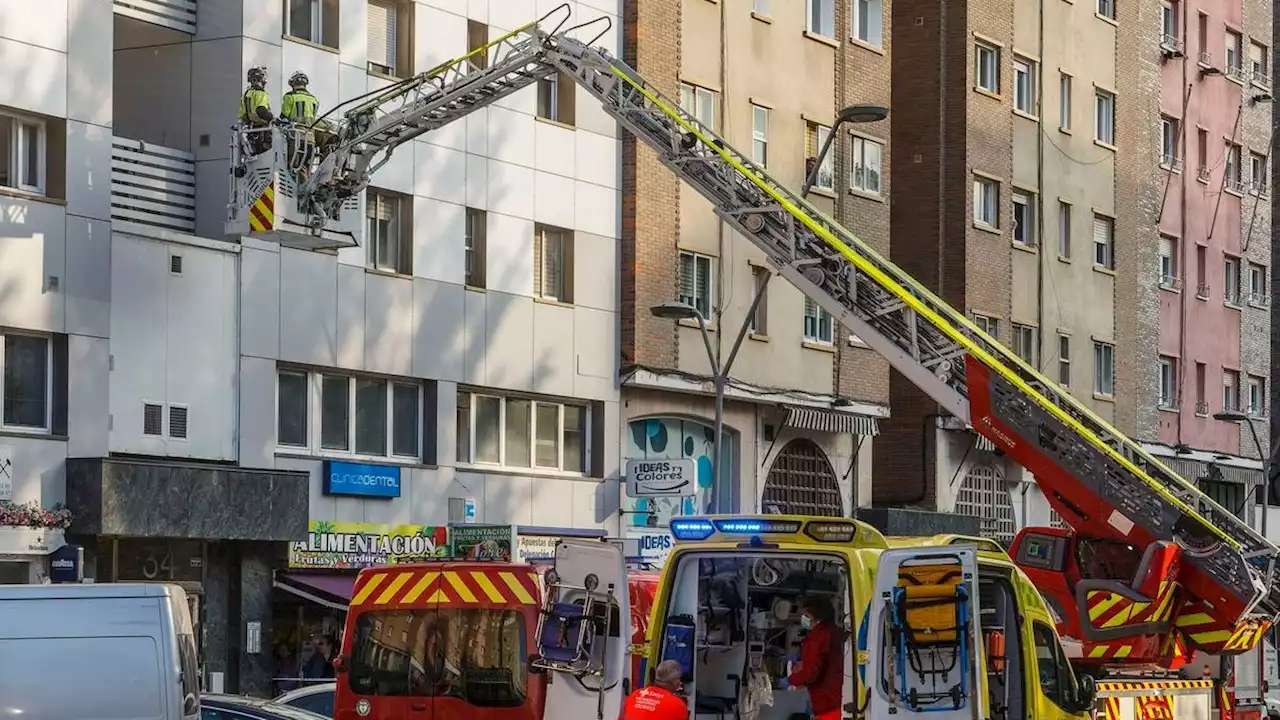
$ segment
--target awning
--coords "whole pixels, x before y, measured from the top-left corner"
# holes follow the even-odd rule
[[[328,608],[346,612],[353,592],[355,575],[341,575],[276,572],[273,583],[275,587]]]
[[[785,426],[803,430],[829,433],[874,436],[878,435],[878,424],[876,418],[870,416],[825,409],[783,405],[786,412]]]
[[[995,452],[997,449],[993,441],[980,434],[975,431],[975,435],[976,439],[974,445],[974,449],[985,452]]]

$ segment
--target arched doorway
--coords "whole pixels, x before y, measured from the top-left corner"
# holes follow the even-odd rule
[[[806,439],[794,439],[785,445],[775,458],[767,475],[761,503],[762,510],[770,513],[775,507],[780,513],[789,514],[843,517],[843,504],[836,475],[825,453],[813,441]]]
[[[1005,487],[1003,475],[990,465],[975,465],[967,474],[958,491],[955,504],[955,513],[980,518],[982,536],[996,540],[1006,547],[1011,543],[1016,532],[1016,524],[1010,491]]]

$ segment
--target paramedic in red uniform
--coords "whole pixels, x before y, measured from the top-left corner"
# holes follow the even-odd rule
[[[619,720],[688,720],[688,711],[686,703],[677,693],[683,690],[682,668],[676,660],[666,660],[657,665],[654,674],[654,683],[632,693],[625,701]]]
[[[844,677],[844,631],[836,625],[834,609],[829,600],[821,595],[803,599],[801,606],[801,624],[809,630],[800,646],[800,661],[792,670],[787,682],[792,687],[803,687],[807,689],[815,720],[841,720],[842,688]]]

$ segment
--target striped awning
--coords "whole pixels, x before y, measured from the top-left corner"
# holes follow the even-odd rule
[[[974,449],[985,452],[993,452],[997,449],[993,441],[980,434],[975,432],[975,438]]]
[[[803,430],[828,433],[873,436],[878,435],[878,424],[875,417],[826,409],[783,405],[786,412],[785,426]]]

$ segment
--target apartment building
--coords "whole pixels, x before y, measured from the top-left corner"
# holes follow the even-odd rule
[[[1258,465],[1241,457],[1248,424],[1211,418],[1224,408],[1235,409],[1246,386],[1262,396],[1269,359],[1256,311],[1265,308],[1266,208],[1265,185],[1248,182],[1249,172],[1265,174],[1266,130],[1260,144],[1245,150],[1267,83],[1264,71],[1255,82],[1244,58],[1256,56],[1265,72],[1268,51],[1260,35],[1251,37],[1240,9],[1188,3],[1038,0],[944,4],[898,0],[894,41],[920,50],[893,57],[895,83],[893,129],[895,143],[915,150],[914,156],[896,155],[892,168],[897,189],[918,201],[894,206],[892,258],[1028,362],[1194,481],[1212,475],[1242,494]],[[877,461],[876,503],[914,503],[981,517],[985,533],[1008,541],[1019,525],[1059,522],[1027,474],[954,418],[938,418],[936,404],[898,376],[891,377],[892,413]],[[1247,22],[1270,28],[1270,10],[1259,5],[1245,13]],[[1212,54],[1225,37],[1232,63],[1215,70]],[[1199,15],[1199,35],[1186,40],[1184,18]],[[1248,275],[1261,291],[1246,302],[1240,288]],[[1198,148],[1198,165],[1182,160],[1187,147]],[[1200,274],[1193,284],[1181,271],[1188,266]],[[1222,382],[1223,397],[1208,393]]]
[[[651,150],[623,137],[622,301],[623,460],[689,458],[696,473],[698,495],[683,501],[623,500],[630,534],[647,535],[675,512],[774,511],[848,516],[855,505],[869,505],[871,459],[879,424],[886,415],[887,365],[785,281],[771,278],[762,253],[716,216],[711,205],[658,164]],[[790,188],[801,188],[807,167],[834,131],[833,151],[821,160],[809,199],[887,251],[890,189],[888,123],[836,125],[840,110],[856,103],[888,104],[889,3],[881,0],[788,2],[781,1],[629,0],[625,4],[624,56],[647,80]],[[716,480],[714,374],[713,367],[726,366],[720,480]],[[654,316],[652,307],[674,301],[681,303],[688,317],[674,320]],[[698,318],[706,321],[706,349]],[[743,338],[736,356],[732,354],[740,330]]]
[[[313,635],[338,632],[355,570],[364,564],[444,552],[449,522],[508,524],[528,538],[617,535],[619,404],[616,376],[619,142],[615,124],[573,85],[549,80],[398,149],[361,199],[367,222],[359,248],[306,251],[255,237],[225,236],[229,141],[248,68],[265,65],[276,108],[287,77],[302,70],[324,109],[420,72],[523,25],[547,10],[531,0],[458,3],[447,0],[206,0],[172,3],[54,0],[35,15],[24,1],[0,1],[0,57],[21,79],[0,89],[4,162],[0,163],[0,332],[4,419],[0,434],[0,501],[47,510],[65,502],[72,516],[0,509],[0,581],[36,580],[49,574],[48,554],[65,545],[83,549],[85,575],[99,581],[175,581],[188,587],[199,625],[206,689],[270,693],[278,656],[306,660]],[[578,21],[619,14],[615,2],[570,2]],[[598,42],[617,50],[617,31]]]
[[[1227,508],[1243,507],[1259,471],[1256,459],[1269,448],[1268,389],[1270,370],[1270,205],[1269,150],[1272,139],[1270,89],[1271,4],[1258,2],[1162,0],[1160,38],[1161,91],[1160,338],[1159,442],[1176,469],[1197,480]]]

